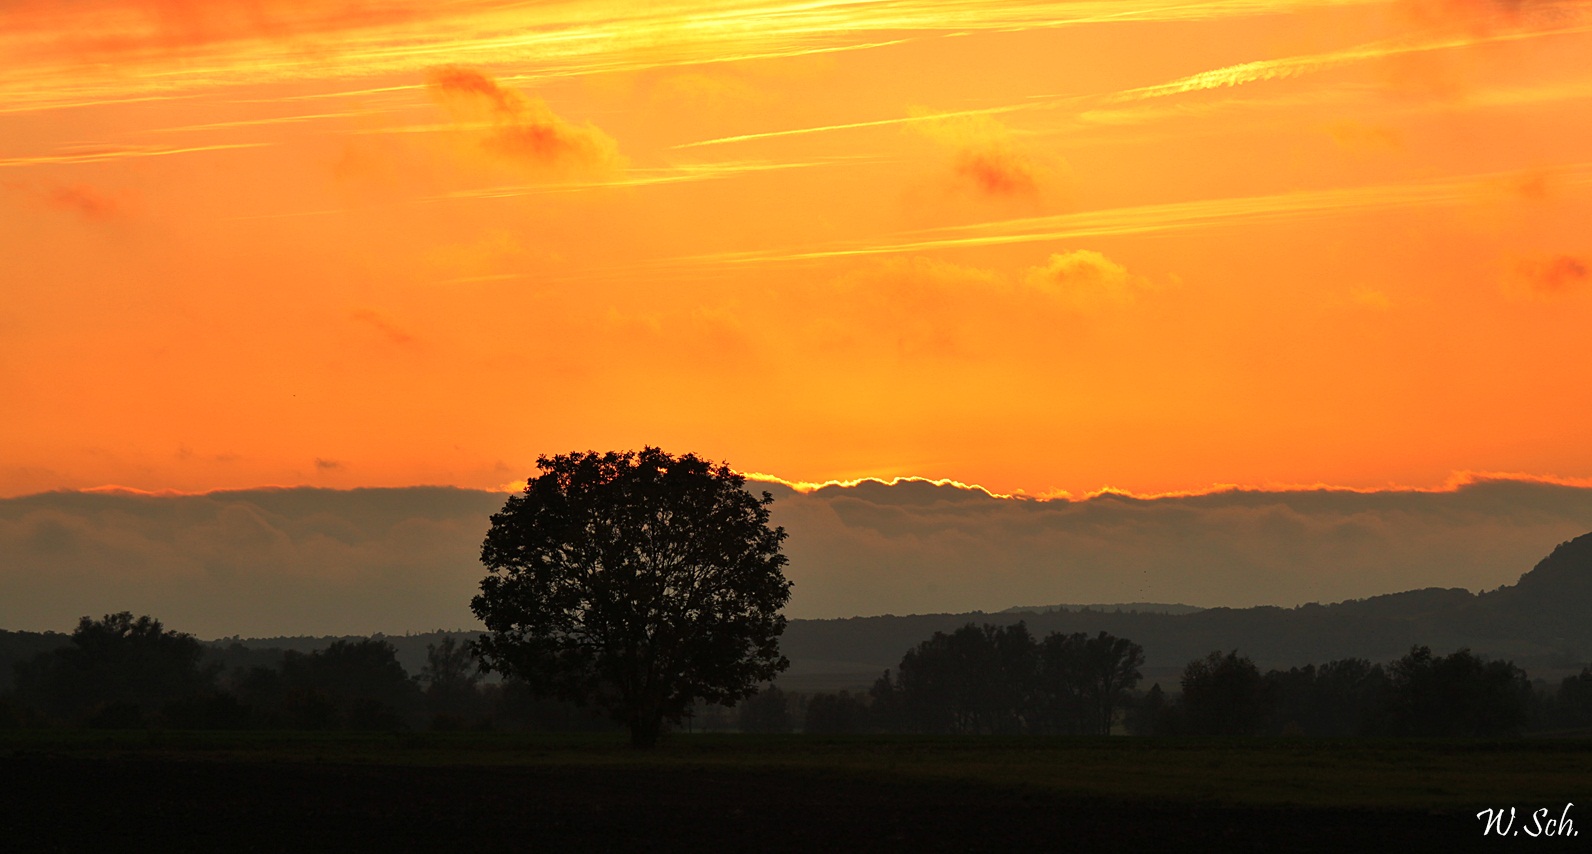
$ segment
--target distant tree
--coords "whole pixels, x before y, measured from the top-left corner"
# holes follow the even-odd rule
[[[1270,731],[1276,734],[1339,737],[1374,733],[1382,727],[1381,718],[1386,701],[1388,682],[1384,669],[1363,659],[1350,658],[1314,665],[1271,671],[1265,677],[1273,701]]]
[[[145,615],[135,619],[129,611],[94,619],[84,616],[71,636],[71,645],[41,654],[17,665],[17,693],[20,699],[55,717],[113,727],[140,726],[163,705],[212,690],[215,670],[201,668],[202,645],[190,635],[164,629],[161,622]]]
[[[1489,661],[1463,649],[1444,657],[1434,656],[1429,647],[1415,646],[1407,655],[1390,665],[1386,715],[1387,733],[1402,736],[1491,737],[1520,733],[1529,719],[1532,700],[1530,684],[1523,670],[1508,661]]]
[[[1119,710],[1126,706],[1131,691],[1138,684],[1144,659],[1142,646],[1102,631],[1093,637],[1085,633],[1052,633],[1039,643],[1032,728],[1036,731],[1066,734],[1109,734]]]
[[[787,733],[792,731],[794,724],[790,708],[790,696],[771,683],[760,691],[742,700],[737,707],[739,727],[742,732],[755,733]]]
[[[482,711],[482,696],[476,688],[482,677],[477,660],[467,644],[460,643],[453,636],[445,636],[440,643],[427,644],[427,661],[417,678],[423,687],[428,709],[432,716],[434,728],[460,726],[464,718]]]
[[[1017,734],[1025,729],[1033,691],[1036,646],[1024,623],[1005,626],[967,624],[951,634],[938,632],[905,654],[898,669],[894,690],[900,694],[900,706],[909,727],[918,732]]]
[[[1260,731],[1269,712],[1270,698],[1264,678],[1251,660],[1232,651],[1225,655],[1214,650],[1206,658],[1193,661],[1186,666],[1181,682],[1180,725],[1185,733],[1196,735],[1251,735]]]
[[[1560,727],[1573,728],[1585,728],[1592,727],[1592,665],[1586,665],[1579,674],[1567,677],[1561,682],[1555,697],[1555,724]]]
[[[1090,679],[1084,647],[1088,640],[1088,634],[1052,632],[1038,644],[1031,728],[1036,733],[1074,735],[1092,732],[1097,726],[1086,690]]]
[[[277,686],[282,719],[287,725],[304,728],[396,729],[404,727],[419,705],[420,691],[398,662],[393,646],[382,639],[338,640],[325,649],[308,653],[286,652]]]
[[[744,489],[744,478],[726,466],[649,447],[639,452],[581,453],[538,459],[539,474],[493,518],[481,555],[490,572],[470,606],[489,631],[472,646],[489,668],[524,678],[537,691],[602,708],[629,728],[633,747],[652,747],[667,721],[677,723],[698,699],[732,705],[789,665],[777,649],[791,584],[782,574],[784,529],[769,525],[770,494],[757,498]]]
[[[870,729],[886,732],[905,732],[911,729],[903,697],[896,687],[891,671],[887,669],[870,687],[868,698]]]
[[[867,732],[870,726],[868,705],[862,698],[843,690],[836,693],[817,693],[808,699],[802,731],[812,734],[851,734]]]
[[[1137,736],[1163,736],[1176,734],[1178,728],[1176,721],[1177,707],[1166,695],[1157,682],[1144,694],[1130,702],[1125,723],[1129,734]]]

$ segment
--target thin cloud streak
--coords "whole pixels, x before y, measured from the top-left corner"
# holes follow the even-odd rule
[[[297,124],[332,119],[351,118],[376,114],[375,111],[362,110],[339,112],[269,117],[264,118],[195,124],[147,129],[144,133],[180,133],[195,132],[287,124]]]
[[[1046,109],[1059,105],[1051,102],[1019,104],[967,110],[925,113],[893,118],[736,135],[692,142],[672,146],[673,149],[685,149],[775,138],[815,134],[843,130],[925,123],[954,118],[994,115],[1036,109]]]
[[[482,65],[533,63],[537,76],[566,76],[881,47],[900,43],[902,39],[878,39],[873,33],[934,34],[1042,29],[1116,21],[1185,21],[1266,14],[1309,8],[1365,5],[1373,0],[1215,0],[1124,11],[1114,0],[1074,0],[1007,5],[974,3],[835,3],[747,3],[712,12],[680,7],[660,11],[635,6],[616,18],[613,11],[572,4],[534,9],[469,4],[451,15],[417,7],[412,15],[386,15],[294,33],[295,38],[273,38],[270,33],[229,32],[225,38],[182,45],[180,55],[160,32],[121,32],[113,29],[118,18],[102,8],[21,26],[0,39],[0,52],[32,59],[0,89],[0,101],[41,110],[64,103],[254,82],[357,77],[421,69],[443,63]],[[161,71],[86,78],[69,72],[95,60]],[[179,55],[183,62],[174,68],[163,65]]]
[[[1554,36],[1583,34],[1592,31],[1592,26],[1582,26],[1525,31],[1474,37],[1458,37],[1423,43],[1374,43],[1338,51],[1243,63],[1202,72],[1162,84],[1123,91],[1109,97],[1114,101],[1135,101],[1298,76],[1358,62],[1404,55],[1519,41]]]
[[[1028,102],[965,110],[929,113],[881,119],[732,135],[674,145],[675,150],[858,129],[922,123],[951,118],[995,115],[1036,110],[1049,110],[1093,103],[1100,104],[1128,103],[1220,88],[1234,88],[1253,83],[1296,77],[1360,62],[1397,56],[1592,32],[1592,24],[1470,37],[1456,37],[1421,43],[1378,42],[1335,51],[1242,63],[1204,71],[1159,84],[1096,95],[1057,96],[1053,95],[1032,96]]]
[[[224,144],[170,148],[142,147],[108,147],[75,153],[29,156],[0,159],[0,167],[64,164],[79,164],[98,163],[123,159],[155,157],[213,151],[269,147],[272,143],[234,143]]]
[[[681,261],[740,263],[770,263],[1076,239],[1080,238],[1192,230],[1344,213],[1451,204],[1475,198],[1478,192],[1511,178],[1506,173],[1488,173],[1426,182],[1297,192],[1271,195],[1190,201],[980,223],[910,232],[923,237],[876,244],[799,252],[765,253],[728,253],[675,259]],[[1568,185],[1592,184],[1592,162],[1562,166],[1554,173]]]
[[[848,157],[795,162],[733,161],[691,164],[655,169],[633,169],[626,176],[608,180],[539,185],[513,185],[455,191],[428,200],[501,198],[558,193],[597,188],[624,188],[676,184],[725,179],[742,175],[839,165],[858,165],[881,162],[877,159]]]

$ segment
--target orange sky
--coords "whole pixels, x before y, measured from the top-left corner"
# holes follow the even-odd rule
[[[342,0],[11,0],[0,12],[0,496],[107,485],[194,491],[268,484],[498,486],[531,474],[537,454],[658,444],[796,481],[917,474],[1030,493],[1198,490],[1214,485],[1441,486],[1457,472],[1504,472],[1571,480],[1592,477],[1592,62],[1592,2],[1265,0],[963,2],[389,3]]]

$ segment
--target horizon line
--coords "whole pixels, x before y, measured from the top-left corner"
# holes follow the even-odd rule
[[[1151,491],[1138,491],[1107,485],[1081,493],[1057,488],[1032,493],[1020,488],[1011,492],[1000,492],[977,483],[915,475],[869,476],[820,480],[789,479],[765,472],[733,470],[749,482],[776,484],[806,496],[829,488],[852,489],[868,483],[892,488],[902,484],[922,484],[980,493],[996,500],[1075,503],[1107,498],[1150,501],[1162,499],[1193,498],[1234,493],[1268,494],[1329,492],[1369,495],[1391,493],[1451,494],[1469,487],[1498,482],[1535,484],[1592,490],[1592,477],[1582,477],[1468,469],[1454,471],[1436,485],[1415,485],[1392,482],[1379,486],[1355,486],[1324,482],[1265,482],[1257,484],[1214,482],[1205,487]],[[269,483],[250,486],[187,490],[172,488],[150,489],[113,483],[87,487],[63,487],[0,497],[2,502],[55,494],[120,495],[156,498],[197,497],[240,492],[310,490],[346,492],[369,490],[444,489],[507,495],[523,491],[525,478],[489,487],[464,486],[445,483],[420,483],[397,485],[328,486],[305,483],[291,484]]]

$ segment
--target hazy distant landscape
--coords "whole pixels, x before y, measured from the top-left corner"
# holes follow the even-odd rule
[[[1592,530],[1592,488],[1496,478],[1434,491],[1242,490],[1153,498],[1113,495],[1040,501],[921,481],[869,482],[800,492],[777,483],[752,481],[751,488],[774,495],[773,520],[789,532],[790,619],[1002,611],[1016,606],[1055,603],[1165,602],[1210,608],[1323,604],[1434,587],[1491,590],[1514,583],[1558,544]],[[470,627],[467,604],[481,580],[479,552],[488,517],[504,503],[505,493],[429,487],[398,489],[254,489],[196,495],[59,492],[0,499],[0,579],[9,595],[0,599],[0,628],[68,631],[79,617],[127,610],[151,614],[202,638],[389,634]]]

